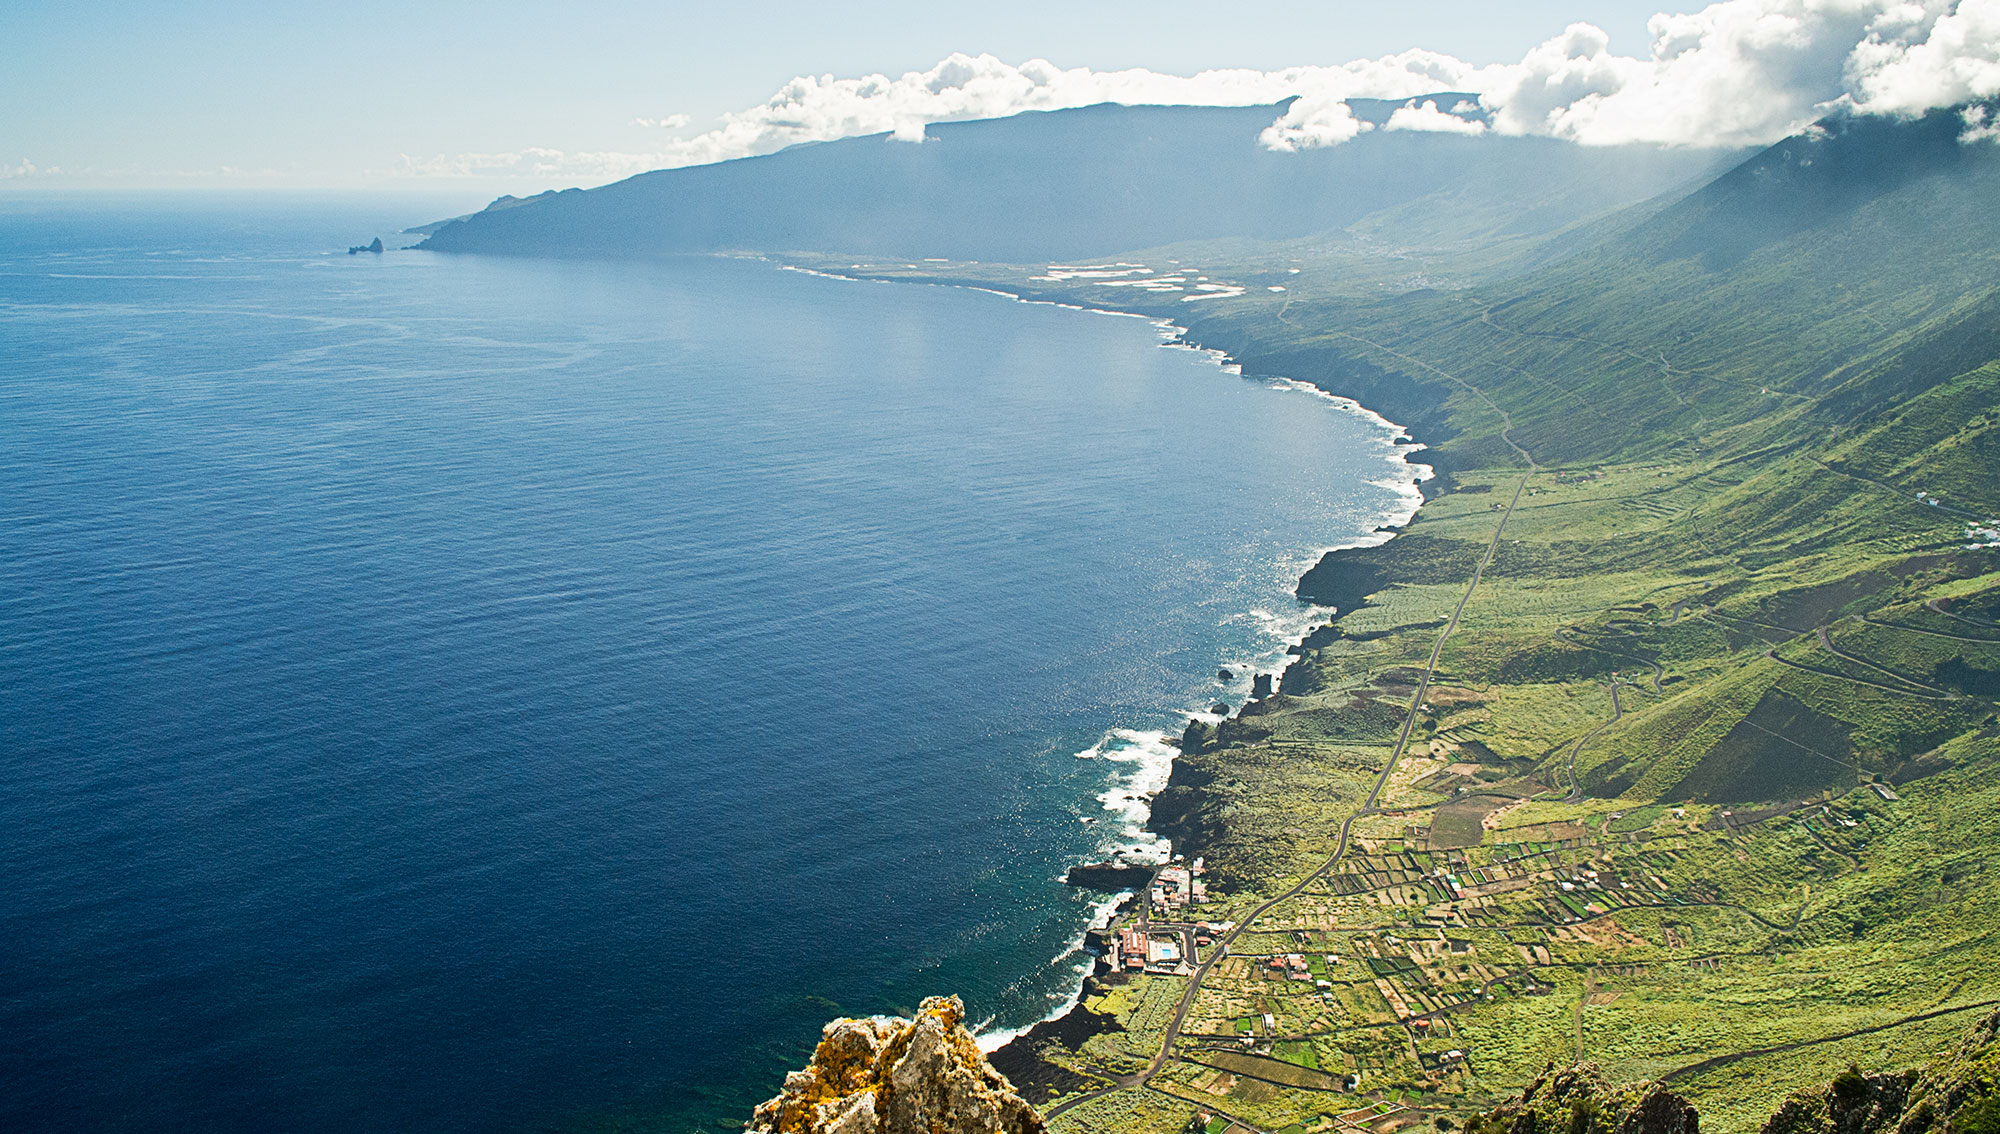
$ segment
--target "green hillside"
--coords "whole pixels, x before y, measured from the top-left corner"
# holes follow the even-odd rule
[[[1032,265],[838,266],[856,276],[939,279],[1168,317],[1257,373],[1309,380],[1408,425],[1446,476],[1407,532],[1381,547],[1332,554],[1301,582],[1301,595],[1339,608],[1283,675],[1279,694],[1216,726],[1194,725],[1154,820],[1187,855],[1205,855],[1216,897],[1195,916],[1238,924],[1193,975],[1101,975],[1086,1006],[1120,1026],[1037,1054],[1072,1073],[1046,1107],[1058,1129],[1138,1129],[1209,1113],[1211,1130],[1386,1130],[1492,1106],[1552,1061],[1597,1060],[1615,1080],[1670,1079],[1714,1131],[1755,1130],[1785,1092],[1825,1083],[1845,1065],[1903,1066],[1944,1048],[1978,1006],[2000,1002],[2000,718],[2000,549],[2000,447],[2000,146],[1961,141],[1955,113],[1912,121],[1832,120],[1691,191],[1524,241],[1441,224],[1390,250],[1368,223],[1302,240],[1186,245],[1117,257],[1157,287],[1111,286]],[[1256,958],[1311,955],[1313,980],[1290,980]],[[1144,1096],[1153,1116],[1138,1124],[1121,1101]]]
[[[1822,1083],[1798,1090],[1776,1105],[1762,1126],[1763,1134],[1924,1134],[1937,1129],[1963,1134],[1993,1134],[2000,1129],[2000,1012],[1989,1013],[1965,1030],[1953,1046],[1923,1064],[1870,1075],[1852,1065]],[[1576,1134],[1690,1134],[1699,1126],[1700,1113],[1666,1084],[1609,1085],[1598,1066],[1586,1063],[1566,1068],[1551,1068],[1536,1076],[1518,1097],[1466,1120],[1467,1134],[1566,1130]]]

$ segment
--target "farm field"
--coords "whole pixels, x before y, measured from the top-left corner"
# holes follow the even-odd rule
[[[1443,1130],[1512,1096],[1550,1064],[1595,1061],[1611,1081],[1661,1080],[1696,1104],[1707,1131],[1758,1130],[1775,1100],[1858,1064],[1869,1073],[1923,1063],[2000,998],[2000,537],[1989,537],[2000,509],[2000,293],[1989,270],[2000,224],[1973,190],[1893,186],[1858,204],[1827,233],[1785,235],[1738,257],[1690,256],[1729,209],[1766,206],[1755,180],[1660,206],[1596,248],[1514,278],[1445,250],[1468,274],[1460,286],[1398,292],[1361,244],[1195,245],[1119,257],[1246,289],[1202,304],[1092,285],[1033,264],[838,265],[844,275],[977,285],[1039,300],[1132,310],[1183,326],[1182,339],[1227,352],[1247,373],[1308,381],[1406,423],[1439,473],[1414,521],[1384,545],[1329,553],[1299,584],[1325,614],[1266,698],[1219,723],[1188,726],[1174,780],[1154,803],[1154,827],[1208,871],[1208,902],[1174,916],[1229,927],[1186,975],[1120,974],[1085,1005],[1112,1030],[1036,1054],[1072,1073],[1065,1093],[1036,1100],[1059,1132],[1159,1129],[1104,1104],[1139,1097],[1255,1131]],[[1903,219],[1917,207],[1935,210],[1921,231]]]

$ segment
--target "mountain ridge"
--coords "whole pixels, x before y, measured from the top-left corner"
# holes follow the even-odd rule
[[[1113,1133],[1165,1129],[1334,1130],[1356,1114],[1381,1132],[1483,1115],[1550,1067],[1595,1061],[1616,1081],[1670,1080],[1691,1111],[1636,1094],[1607,1109],[1481,1123],[1527,1134],[1665,1117],[1667,1127],[1857,1134],[1860,1111],[1812,1092],[1854,1090],[1845,1065],[1895,1066],[1951,1050],[1957,1014],[2000,1001],[2000,307],[2000,147],[1966,133],[1968,106],[1905,119],[1841,116],[1609,211],[1570,198],[1547,223],[1511,234],[1507,211],[1534,198],[1527,180],[1483,194],[1466,178],[1417,183],[1268,231],[1191,233],[1104,250],[1118,277],[1051,268],[1083,250],[914,262],[844,245],[786,260],[856,278],[948,283],[1165,319],[1255,376],[1300,380],[1390,414],[1430,447],[1417,458],[1443,472],[1408,528],[1380,546],[1329,553],[1300,590],[1338,608],[1297,646],[1274,691],[1218,721],[1191,721],[1152,822],[1186,861],[1205,860],[1208,896],[1181,906],[1148,890],[1098,940],[1172,927],[1187,966],[1100,962],[1072,1021],[1033,1033],[1001,1060],[1056,1129]],[[1409,155],[1578,155],[1585,151],[1375,131],[1315,159],[1373,177]],[[1793,1092],[1786,1125],[1772,1127],[1771,1100]],[[1860,1077],[1883,1106],[1895,1084]]]
[[[1210,899],[1178,916],[1231,927],[1188,975],[1100,967],[1077,1015],[1004,1060],[1049,1116],[1081,1131],[1167,1129],[1118,1119],[1121,1100],[1176,1098],[1174,1114],[1272,1130],[1366,1112],[1389,1128],[1476,1113],[1546,1068],[1592,1058],[1619,1080],[1670,1079],[1713,1131],[1762,1130],[1774,1098],[1833,1080],[1845,1065],[1900,1066],[1948,1049],[1955,1015],[2000,998],[2000,530],[2000,322],[1999,146],[1964,134],[1956,108],[1920,118],[1836,121],[1754,153],[1710,181],[1593,222],[1593,240],[1552,263],[1483,271],[1462,246],[1408,244],[1390,254],[1354,233],[1283,242],[1205,241],[1118,256],[1156,287],[1114,287],[1033,265],[802,262],[865,279],[966,283],[1037,300],[1133,311],[1184,326],[1180,341],[1224,352],[1245,374],[1305,381],[1403,421],[1447,476],[1405,531],[1378,547],[1332,552],[1308,576],[1312,595],[1340,607],[1297,647],[1274,693],[1218,722],[1192,721],[1152,823],[1188,860],[1205,859]]]
[[[438,225],[421,247],[434,251],[607,256],[813,250],[865,255],[1012,261],[1089,257],[1178,240],[1218,238],[1285,239],[1345,227],[1374,212],[1433,194],[1468,191],[1541,203],[1540,233],[1643,199],[1708,170],[1727,153],[1640,147],[1590,149],[1548,139],[1458,135],[1372,129],[1341,146],[1287,153],[1267,150],[1257,138],[1286,105],[1246,107],[1095,106],[930,126],[922,143],[900,142],[885,134],[797,146],[770,155],[646,173],[597,189],[548,193]],[[1424,99],[1358,104],[1363,121],[1382,120],[1402,105],[1430,100],[1457,107],[1466,97],[1449,91]]]

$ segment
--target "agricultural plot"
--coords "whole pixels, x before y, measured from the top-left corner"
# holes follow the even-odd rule
[[[2000,429],[1990,411],[2000,378],[1989,259],[1946,248],[1898,277],[1833,240],[1787,246],[1790,276],[1759,260],[1728,276],[1687,261],[1575,261],[1521,294],[1474,287],[1367,303],[1384,270],[1336,240],[1178,254],[1217,278],[1283,270],[1287,292],[1204,309],[1158,308],[1257,371],[1321,381],[1413,425],[1456,481],[1388,545],[1338,554],[1309,573],[1305,591],[1341,599],[1284,675],[1279,696],[1192,739],[1155,819],[1182,852],[1204,854],[1227,916],[1251,922],[1202,980],[1159,1075],[1114,1099],[1176,1095],[1271,1131],[1357,1131],[1484,1107],[1553,1061],[1594,1058],[1615,1077],[1668,1077],[1697,1103],[1710,1134],[1753,1130],[1775,1097],[1855,1058],[1873,1071],[1956,1032],[1960,1009],[2000,998],[2000,550],[1973,547],[1963,510],[1999,509]],[[1116,1008],[1129,1033],[1091,1039],[1077,1061],[1132,1071],[1166,1044],[1159,1004],[1130,989]],[[984,264],[979,279],[1052,300],[1092,303],[1088,289]],[[1820,280],[1851,283],[1838,316],[1827,315]],[[1279,248],[1313,268],[1352,267],[1291,275]],[[1271,958],[1311,956],[1302,975]]]

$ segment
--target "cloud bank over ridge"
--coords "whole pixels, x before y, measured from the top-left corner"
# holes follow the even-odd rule
[[[1513,62],[1478,66],[1422,48],[1375,59],[1270,71],[1225,69],[1178,77],[1142,69],[1110,71],[1060,67],[1041,59],[1013,65],[989,55],[954,54],[925,71],[847,78],[828,75],[794,77],[762,105],[725,115],[718,127],[638,153],[569,153],[548,149],[421,160],[404,157],[406,174],[616,177],[656,168],[701,164],[768,153],[794,144],[878,133],[920,143],[927,124],[1097,104],[1257,105],[1298,98],[1261,136],[1272,150],[1298,150],[1344,143],[1372,127],[1355,119],[1343,101],[1352,98],[1409,99],[1446,90],[1476,93],[1491,125],[1452,115],[1450,106],[1416,105],[1398,111],[1384,128],[1549,136],[1584,144],[1747,145],[1773,142],[1836,107],[1903,115],[2000,94],[2000,0],[1723,0],[1693,13],[1654,15],[1646,57],[1613,54],[1606,33],[1590,24],[1575,23]],[[1973,137],[1992,133],[1984,120],[1967,126]],[[685,115],[647,123],[683,125]]]

